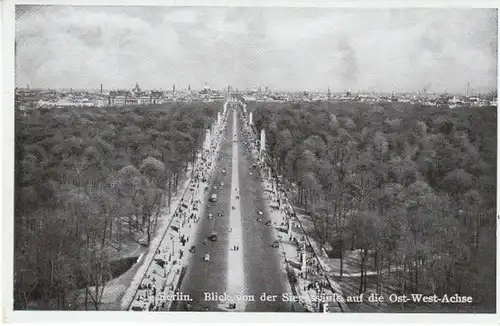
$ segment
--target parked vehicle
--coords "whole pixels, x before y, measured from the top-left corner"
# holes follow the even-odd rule
[[[205,254],[204,259],[204,261],[210,261],[210,256],[207,252],[207,254]]]
[[[211,203],[212,202],[216,202],[217,200],[217,194],[212,194],[210,198]]]
[[[214,231],[213,230],[209,236],[209,239],[212,241],[216,241],[217,239],[217,232]]]

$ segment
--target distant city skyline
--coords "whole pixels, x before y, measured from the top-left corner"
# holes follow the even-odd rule
[[[472,91],[489,92],[497,89],[497,9],[350,9],[326,8],[157,7],[44,6],[16,5],[16,86],[36,88],[99,89],[101,83],[105,89],[131,89],[137,81],[144,89],[171,90],[173,83],[179,89],[202,89],[207,81],[211,88],[221,90],[230,85],[241,90],[249,90],[267,86],[272,91],[295,91],[344,92],[350,89],[354,92],[405,93],[422,91],[427,87],[429,93],[466,93],[467,83]]]
[[[256,87],[248,89],[240,89],[237,87],[232,87],[231,92],[251,93],[254,92],[274,94],[272,93],[305,93],[303,92],[325,94],[329,93],[334,94],[342,94],[351,93],[352,95],[361,94],[423,94],[439,94],[462,95],[467,95],[474,96],[478,94],[481,95],[491,95],[491,93],[496,93],[496,89],[487,89],[469,88],[468,92],[466,89],[462,91],[451,92],[447,90],[441,91],[431,91],[425,92],[421,90],[413,91],[401,91],[397,92],[391,91],[361,90],[348,90],[340,91],[328,89],[312,90],[308,89],[302,90],[294,90],[280,89],[275,90],[269,89],[267,93],[264,88],[259,91],[259,87]],[[63,87],[55,88],[33,87],[28,84],[26,85],[17,85],[16,88],[22,89],[68,91],[87,91],[97,93],[102,90],[98,87],[84,88]],[[206,86],[199,88],[189,87],[190,85],[187,87],[177,87],[175,92],[197,92],[203,90]],[[112,89],[103,87],[102,92],[119,91],[129,91],[134,87],[115,88]],[[149,89],[140,87],[144,91],[151,91],[172,92],[172,88],[155,88]],[[227,92],[227,88],[209,88],[213,91],[220,92],[220,93]]]

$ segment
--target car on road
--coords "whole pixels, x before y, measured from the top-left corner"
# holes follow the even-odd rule
[[[258,215],[263,215],[263,212],[262,211],[258,211]]]
[[[216,241],[217,239],[217,233],[218,232],[212,231],[209,236],[209,239],[212,241]]]
[[[210,260],[210,256],[208,253],[204,255],[204,261],[209,261]]]

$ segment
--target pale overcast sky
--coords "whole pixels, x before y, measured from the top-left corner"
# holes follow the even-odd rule
[[[178,88],[201,88],[207,81],[210,87],[223,88],[233,84],[235,88],[246,89],[269,86],[273,90],[325,90],[329,87],[334,91],[356,90],[391,91],[418,91],[430,83],[430,92],[464,92],[468,81],[472,88],[496,89],[497,61],[497,12],[492,9],[398,9],[270,8],[183,7],[17,6],[16,35],[16,85],[21,86],[56,88],[98,88],[102,82],[105,89],[130,88],[137,82],[144,88],[171,89],[173,83]]]

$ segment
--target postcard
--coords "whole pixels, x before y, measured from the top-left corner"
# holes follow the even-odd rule
[[[62,312],[68,321],[104,316],[110,320],[182,320],[189,317],[204,321],[259,319],[272,321],[339,320],[349,323],[369,319],[389,322],[393,318],[453,318],[457,321],[494,321],[497,310],[497,116],[498,12],[495,6],[406,6],[329,4],[243,3],[115,3],[52,2],[28,3],[8,1],[4,5],[4,99],[10,143],[8,202],[4,216],[8,264],[4,271],[4,302],[8,321],[49,320]]]

